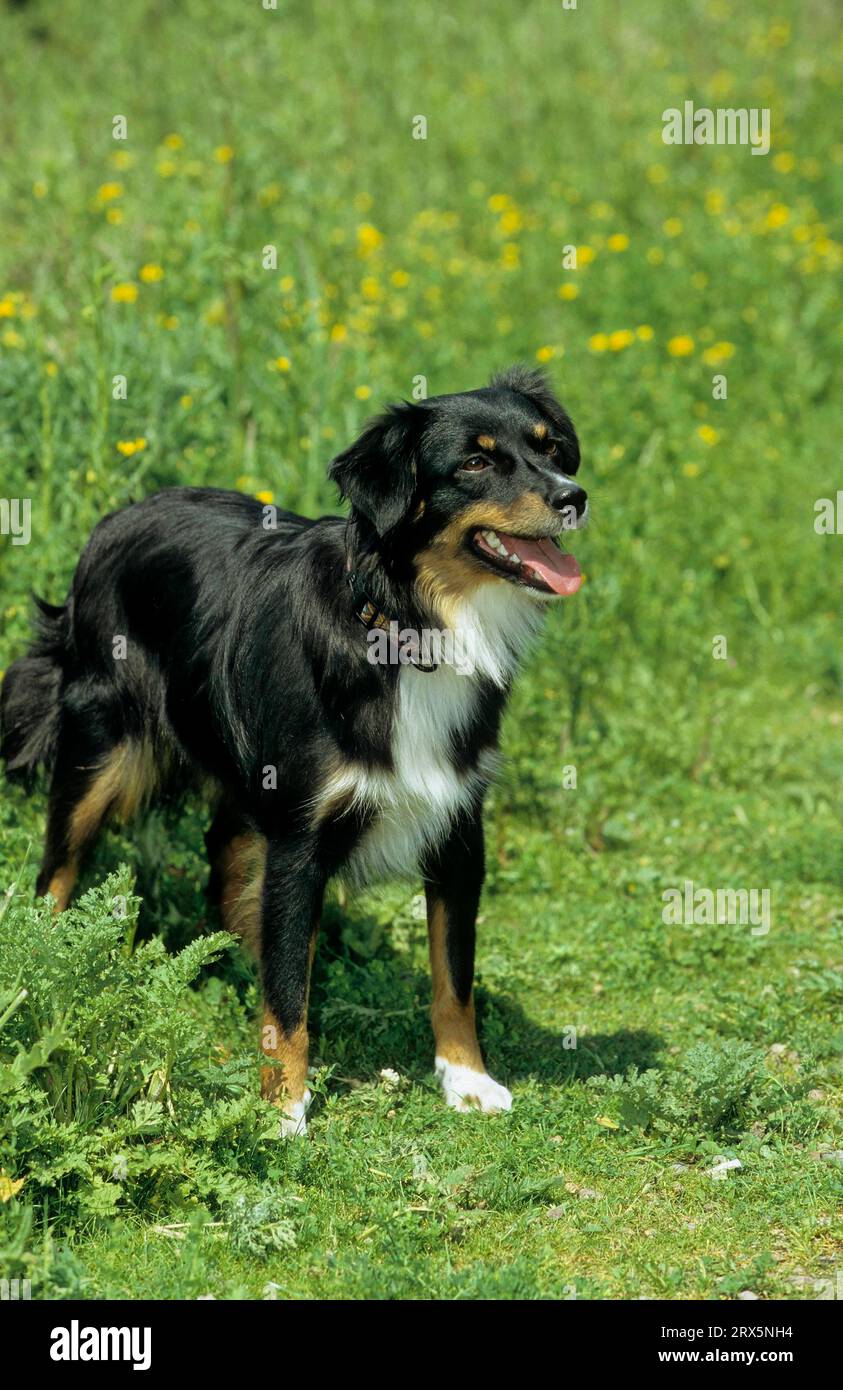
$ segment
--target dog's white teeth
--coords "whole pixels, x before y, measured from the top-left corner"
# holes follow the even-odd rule
[[[509,557],[511,561],[519,565],[521,564],[521,560],[517,553],[512,552]]]
[[[491,530],[486,530],[481,532],[483,537],[489,545],[494,546],[497,541],[497,537],[495,532]]]

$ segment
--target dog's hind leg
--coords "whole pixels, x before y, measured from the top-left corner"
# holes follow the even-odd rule
[[[264,1009],[261,1047],[268,1064],[262,1068],[262,1095],[281,1110],[281,1135],[287,1137],[305,1133],[305,1114],[311,1097],[307,1085],[308,1051],[307,1016],[311,970],[325,884],[325,872],[312,839],[268,842],[261,915],[261,957],[264,992]]]
[[[150,794],[157,780],[154,761],[150,748],[118,734],[102,711],[85,711],[63,710],[50,793],[44,854],[36,885],[37,895],[52,894],[58,913],[66,908],[76,882],[83,853],[93,841],[105,819],[113,812],[127,820]]]
[[[209,900],[219,907],[224,928],[240,936],[253,955],[260,956],[260,933],[261,899],[266,853],[266,841],[236,809],[222,801],[204,838],[211,870],[207,893]]]
[[[508,1090],[492,1079],[486,1071],[476,1032],[473,986],[476,917],[484,872],[484,857],[482,823],[479,811],[475,815],[465,816],[454,825],[447,840],[429,858],[424,870],[433,994],[432,1019],[436,1048],[435,1066],[449,1106],[460,1111],[475,1109],[491,1112],[511,1109],[512,1098]]]

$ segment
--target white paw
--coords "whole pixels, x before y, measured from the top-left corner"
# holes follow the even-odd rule
[[[453,1064],[441,1057],[436,1057],[435,1062],[436,1073],[440,1080],[448,1106],[460,1112],[466,1112],[476,1109],[486,1113],[492,1113],[511,1110],[512,1097],[510,1092],[484,1072],[478,1072],[466,1066]]]
[[[305,1090],[301,1101],[288,1101],[285,1105],[280,1122],[280,1138],[291,1138],[305,1135],[307,1131],[305,1115],[311,1101],[311,1094],[310,1090]]]

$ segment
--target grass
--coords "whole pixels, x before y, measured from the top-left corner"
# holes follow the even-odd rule
[[[459,1117],[443,1109],[431,1072],[424,942],[412,885],[393,885],[348,904],[330,901],[316,971],[313,1012],[317,1099],[307,1142],[279,1146],[257,1091],[254,977],[204,907],[201,806],[153,814],[144,825],[104,836],[85,875],[86,898],[54,927],[32,897],[46,799],[5,788],[0,806],[0,883],[12,887],[0,920],[0,1273],[31,1278],[34,1297],[640,1298],[816,1297],[839,1270],[841,825],[840,538],[814,532],[814,502],[838,489],[841,185],[843,154],[829,119],[841,70],[840,37],[824,4],[760,3],[740,16],[721,0],[645,6],[486,5],[407,6],[390,26],[370,0],[267,11],[234,3],[53,8],[37,0],[0,18],[0,451],[3,497],[32,499],[31,544],[0,537],[1,665],[28,640],[30,589],[59,601],[90,527],[107,510],[163,485],[235,485],[309,512],[333,507],[324,466],[375,408],[425,377],[429,394],[471,387],[511,360],[544,361],[580,431],[595,522],[576,546],[588,583],[555,612],[513,698],[505,729],[506,770],[491,799],[479,959],[480,1022],[492,1072],[516,1094],[512,1115]],[[684,103],[771,108],[772,148],[663,146],[660,113]],[[683,884],[770,889],[772,927],[664,925],[662,893]],[[721,1182],[708,1174],[719,1156],[741,1161]],[[116,922],[108,905],[117,887],[128,903]],[[411,138],[415,115],[427,115],[427,140]]]

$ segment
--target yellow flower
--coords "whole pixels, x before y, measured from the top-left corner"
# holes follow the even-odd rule
[[[138,296],[138,288],[133,282],[123,282],[114,286],[111,291],[111,300],[117,303],[134,303]]]
[[[700,469],[698,464],[694,463],[687,463],[683,465],[682,471],[684,476],[688,478],[695,478],[699,475]]]
[[[667,344],[667,349],[671,356],[682,357],[687,356],[693,353],[695,345],[694,340],[690,335],[678,335],[671,338]]]
[[[258,500],[267,505],[272,505],[274,498],[274,494],[268,490],[260,490],[255,495]]]
[[[360,287],[361,293],[366,300],[373,301],[379,299],[381,294],[380,285],[377,279],[373,276],[367,276],[361,282]]]
[[[216,161],[222,164],[229,163],[234,157],[234,151],[232,147],[228,145],[221,145],[216,148],[214,152],[214,157]]]
[[[196,235],[201,229],[200,224],[194,219],[188,219],[184,224],[184,231],[190,235]]]
[[[517,243],[511,242],[505,242],[502,248],[501,263],[504,269],[511,270],[517,270],[520,266],[520,249]]]
[[[634,335],[632,331],[626,329],[613,331],[609,336],[609,348],[613,351],[619,351],[630,345],[634,340]]]
[[[279,288],[284,293],[289,293],[295,288],[295,278],[289,275],[284,275],[279,282]]]
[[[210,326],[219,326],[224,324],[226,319],[225,306],[223,299],[216,298],[209,306],[203,316],[205,322]]]
[[[703,352],[702,356],[705,363],[710,366],[717,366],[726,361],[734,355],[735,349],[734,345],[727,341],[718,341],[713,344]]]
[[[589,349],[595,352],[599,352],[607,350],[609,346],[609,338],[607,334],[603,333],[598,333],[591,336],[588,343]]]
[[[92,484],[96,481],[97,475],[95,471],[91,469],[87,469],[85,477],[87,483]]]
[[[181,407],[186,410],[190,409],[193,404],[193,397],[190,393],[181,395],[179,403]]]
[[[7,294],[0,301],[0,318],[6,317],[7,318],[14,317],[16,313],[15,304],[11,296]]]
[[[782,226],[789,220],[790,212],[787,206],[781,203],[775,203],[769,210],[766,219],[766,224],[769,228],[774,229]]]
[[[509,195],[503,194],[494,194],[488,200],[488,206],[491,211],[497,213],[503,213],[510,207],[513,201]]]
[[[779,172],[786,173],[792,172],[796,164],[795,156],[790,151],[784,151],[774,156],[773,163],[774,168]]]
[[[340,323],[335,323],[330,330],[330,341],[338,343],[346,341],[348,334],[346,326]]]
[[[576,255],[576,261],[577,265],[586,265],[591,263],[595,258],[595,250],[589,245],[582,245],[577,248]]]
[[[609,236],[607,240],[607,246],[610,251],[615,252],[621,252],[626,250],[630,244],[628,235],[623,233],[616,233]]]
[[[681,219],[677,217],[672,217],[665,220],[663,224],[663,229],[666,235],[672,238],[679,236],[683,229],[683,224]]]
[[[7,1175],[4,1170],[0,1170],[0,1202],[5,1203],[7,1202],[18,1193],[24,1184],[25,1179],[14,1180]]]
[[[158,325],[164,329],[170,331],[174,330],[178,327],[179,321],[178,316],[171,314],[160,313],[157,318]]]
[[[141,269],[139,273],[140,279],[145,283],[150,284],[162,281],[165,274],[163,269],[160,265],[153,263],[146,263]]]
[[[711,446],[715,445],[720,439],[720,435],[718,431],[709,425],[703,424],[698,427],[696,432],[698,436],[706,445]]]
[[[54,378],[58,372],[58,366],[54,361],[50,360],[45,363],[44,371],[49,377]]]
[[[515,208],[511,208],[504,212],[499,221],[498,226],[501,233],[506,236],[510,236],[515,234],[521,230],[523,226],[523,219],[521,213]]]
[[[368,400],[371,395],[371,388],[367,385],[358,385],[355,389],[355,396],[358,400],[363,401]]]
[[[163,142],[164,147],[172,151],[176,151],[182,149],[185,143],[184,139],[179,133],[169,133],[164,138]]]
[[[567,302],[575,299],[579,292],[578,287],[572,283],[564,283],[559,287],[558,292],[559,297]]]
[[[120,197],[123,193],[123,185],[118,182],[109,182],[101,185],[98,190],[97,199],[100,203],[108,202]]]
[[[133,440],[117,441],[116,447],[119,453],[125,457],[131,457],[136,453],[145,450],[147,441],[144,437]]]
[[[122,210],[116,207],[111,207],[106,210],[106,218],[109,224],[114,225],[120,225],[123,221],[123,214]]]
[[[668,173],[665,167],[660,164],[654,164],[647,169],[647,177],[650,182],[654,184],[662,184],[668,179]]]
[[[23,347],[24,343],[22,336],[13,329],[10,328],[5,330],[2,336],[2,342],[5,347],[18,349]]]
[[[48,184],[43,180],[37,180],[33,184],[32,189],[33,195],[40,200],[47,196],[48,190]]]
[[[371,223],[364,223],[357,226],[357,240],[358,254],[366,258],[381,247],[383,241],[383,237],[379,230]]]
[[[711,189],[706,192],[705,199],[705,211],[711,215],[717,215],[722,211],[725,201],[722,192],[716,189]]]
[[[644,324],[636,327],[636,335],[640,341],[645,342],[651,341],[654,335],[654,330],[649,324]]]
[[[289,358],[285,356],[279,356],[278,358],[274,359],[270,365],[274,369],[281,372],[288,372],[291,368],[291,362]]]
[[[118,149],[111,154],[110,159],[111,164],[115,169],[123,171],[131,167],[134,162],[134,157],[129,151]]]
[[[546,362],[552,360],[556,353],[555,347],[548,345],[538,348],[535,354],[536,358],[539,362]]]
[[[405,270],[397,269],[391,273],[390,280],[393,286],[397,288],[404,288],[410,283],[410,275]]]

